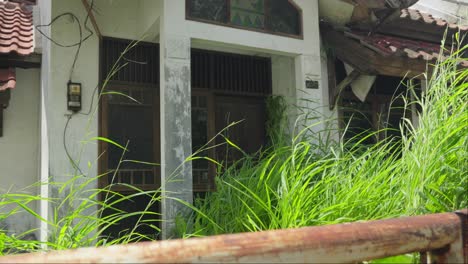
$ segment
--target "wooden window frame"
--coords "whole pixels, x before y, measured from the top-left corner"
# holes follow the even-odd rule
[[[207,137],[209,142],[212,139],[216,136],[215,125],[215,96],[213,92],[207,89],[197,88],[192,88],[191,96],[200,96],[206,97],[207,101]],[[216,165],[212,162],[208,162],[208,170],[209,186],[206,186],[193,184],[193,192],[208,192],[216,190],[215,180],[216,172]],[[208,150],[208,157],[214,160],[215,156],[215,141],[213,140],[206,146],[211,149]],[[192,148],[192,152],[194,151]]]
[[[106,89],[108,91],[118,91],[129,86],[146,89],[152,89],[156,92],[153,92],[153,115],[156,111],[159,113],[160,104],[159,95],[159,86],[151,86],[142,84],[122,82],[108,81]],[[99,141],[99,149],[100,157],[98,165],[100,175],[106,175],[99,178],[99,188],[106,188],[109,184],[107,174],[109,170],[108,161],[108,150],[109,144],[105,142]],[[106,96],[101,96],[100,105],[99,135],[106,138],[109,134],[107,124],[109,112],[109,104]],[[153,128],[153,158],[156,160],[160,160],[160,129],[158,125],[160,122],[160,114],[154,115]],[[155,190],[161,186],[160,177],[160,168],[153,168],[154,172],[154,184],[131,184],[134,186],[143,190]],[[123,192],[130,192],[135,190],[128,187],[116,185],[112,187],[112,191]]]
[[[114,90],[130,86],[134,87],[154,89],[153,96],[153,112],[158,110],[158,114],[154,115],[155,117],[153,125],[160,124],[160,117],[159,113],[160,109],[159,90],[159,74],[156,75],[157,79],[157,83],[146,83],[125,81],[113,80],[109,80],[106,85],[106,87],[102,87],[105,78],[103,70],[104,64],[109,62],[105,60],[105,52],[109,52],[104,48],[104,40],[113,40],[117,43],[122,41],[130,43],[132,40],[105,36],[99,40],[99,81],[100,85],[99,90],[100,94],[105,91]],[[98,171],[100,176],[98,180],[98,184],[99,188],[106,188],[108,185],[108,179],[107,175],[109,170],[108,165],[108,143],[99,140],[98,145],[99,160],[98,158]],[[101,136],[109,135],[107,124],[108,116],[108,105],[106,96],[99,95],[98,112],[98,134]],[[160,160],[160,149],[155,147],[160,145],[160,127],[153,127],[154,154],[153,158],[156,160]],[[154,188],[161,186],[160,177],[160,167],[155,170],[155,178],[154,184],[145,184],[141,185],[137,184],[135,186],[143,190],[157,190]],[[134,191],[126,187],[114,186],[111,191],[124,192],[129,192]],[[139,45],[158,45],[158,43],[140,42]],[[159,59],[159,54],[153,54],[158,56]],[[159,71],[159,66],[157,68]]]
[[[225,23],[215,21],[206,19],[191,17],[190,14],[190,0],[186,0],[185,3],[186,7],[186,11],[185,18],[187,20],[198,22],[206,23],[215,25],[228,27],[238,29],[246,30],[256,32],[269,34],[298,39],[304,40],[303,12],[301,8],[292,0],[287,1],[298,11],[299,15],[298,19],[299,25],[299,35],[277,32],[272,31],[264,29],[258,29],[246,27],[235,25],[229,22]],[[230,12],[231,14],[230,5],[230,0],[225,0],[227,7],[227,16],[230,21]],[[270,16],[265,12],[265,25],[267,22],[267,18]],[[269,1],[275,1],[273,0],[265,0],[265,6],[267,6]]]

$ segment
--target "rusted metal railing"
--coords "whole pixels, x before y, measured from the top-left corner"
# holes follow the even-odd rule
[[[0,263],[120,263],[124,262],[141,263],[240,262],[256,262],[279,263],[283,262],[324,263],[349,263],[369,260],[415,252],[424,252],[421,259],[421,263],[468,263],[468,235],[468,209],[454,213],[447,213],[374,221],[284,230],[216,236],[183,240],[174,240],[155,242],[147,242],[98,248],[90,248],[44,253],[36,253],[4,257],[0,258]]]

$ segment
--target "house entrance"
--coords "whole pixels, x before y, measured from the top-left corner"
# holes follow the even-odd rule
[[[108,78],[107,86],[103,87],[100,108],[100,135],[115,142],[121,146],[101,143],[100,173],[106,175],[100,178],[100,188],[110,187],[117,195],[107,195],[102,198],[116,210],[106,209],[103,213],[103,217],[107,217],[117,213],[137,213],[132,216],[119,221],[104,231],[105,235],[111,238],[119,238],[131,233],[140,234],[146,237],[142,240],[157,238],[157,228],[159,224],[160,205],[155,191],[160,188],[160,132],[159,73],[159,46],[155,43],[141,43],[124,53],[132,41],[109,38],[104,38],[102,44],[101,70],[103,74],[103,79]],[[118,71],[114,70],[121,67]]]
[[[105,210],[104,217],[119,211],[131,213],[148,210],[150,213],[143,217],[139,215],[118,222],[106,231],[105,235],[116,239],[132,231],[153,238],[157,235],[153,228],[159,226],[159,218],[160,206],[158,202],[150,203],[152,194],[135,196],[136,189],[151,192],[160,188],[160,158],[160,109],[159,86],[159,44],[141,43],[124,54],[131,41],[104,37],[101,52],[101,70],[104,78],[116,68],[115,63],[119,61],[118,65],[127,64],[110,77],[107,85],[103,90],[100,107],[100,136],[107,138],[121,145],[121,147],[105,142],[100,143],[100,173],[108,173],[99,182],[100,188],[111,186],[112,191],[131,198],[113,204],[116,210]],[[255,153],[265,144],[265,122],[266,118],[265,99],[271,92],[271,62],[270,58],[234,54],[192,49],[191,53],[192,95],[192,146],[195,153],[220,131],[246,153]],[[196,194],[215,190],[214,179],[217,169],[213,163],[201,159],[193,161],[193,189]],[[199,154],[216,160],[227,166],[242,157],[242,152],[223,145],[219,147],[206,150]],[[210,146],[225,142],[224,137],[218,137]],[[225,129],[230,124],[237,121],[241,123]]]
[[[252,154],[259,150],[266,142],[265,122],[266,118],[265,99],[272,92],[271,58],[193,49],[191,54],[192,62],[191,68],[192,78],[192,143],[193,151],[197,151],[218,133],[222,132],[211,145],[217,144],[216,148],[203,152],[198,156],[207,156],[226,166],[241,158],[243,153],[235,148],[229,147],[223,137],[227,138],[246,153]],[[214,163],[210,163],[206,160],[196,160],[192,163],[193,171],[194,192],[205,192],[215,189],[214,180],[217,168]],[[233,122],[239,122],[235,125],[230,126]]]

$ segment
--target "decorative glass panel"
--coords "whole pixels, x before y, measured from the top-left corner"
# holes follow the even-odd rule
[[[249,28],[254,28],[263,29],[265,25],[265,5],[264,0],[231,0],[230,13],[231,15],[230,20],[233,25],[241,26]]]
[[[287,34],[300,36],[302,32],[302,22],[300,10],[289,0],[187,0],[188,16],[195,19],[200,19],[206,21],[213,21],[227,25],[255,29],[267,32]]]
[[[276,32],[294,35],[301,35],[301,27],[300,14],[296,7],[295,7],[287,0],[273,0],[269,2],[269,8],[268,12],[270,16],[268,27],[269,31]]]
[[[218,22],[227,23],[227,6],[225,0],[189,0],[189,6],[188,6],[191,17]]]

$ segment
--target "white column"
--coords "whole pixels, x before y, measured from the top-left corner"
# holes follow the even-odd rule
[[[314,135],[324,129],[324,112],[323,110],[327,103],[324,101],[323,96],[322,89],[325,89],[322,83],[321,68],[321,59],[319,55],[308,55],[304,54],[295,57],[296,93],[297,104],[299,108],[298,110],[301,120],[296,128],[299,132],[304,129],[307,129],[307,134],[313,133]]]
[[[189,212],[189,208],[172,198],[178,199],[191,204],[193,199],[192,163],[185,160],[191,155],[191,83],[190,60],[190,38],[177,20],[184,19],[181,15],[181,11],[185,13],[184,5],[179,4],[185,1],[164,0],[164,5],[162,17],[160,24],[160,75],[161,153],[161,185],[163,198],[161,203],[162,223],[162,239],[168,239],[172,237],[175,217],[179,214],[183,215]]]
[[[50,51],[51,43],[45,38],[41,38],[42,42],[42,58],[41,73],[40,114],[40,153],[39,176],[39,180],[41,184],[39,188],[39,193],[42,198],[39,205],[39,214],[44,219],[49,219],[49,205],[47,200],[49,197],[49,147],[47,125],[46,103],[47,92],[50,82]],[[46,24],[50,22],[52,9],[51,0],[44,0],[39,2],[41,24]],[[39,240],[42,242],[47,242],[48,236],[48,226],[46,222],[40,220],[39,227]],[[50,36],[50,27],[45,27],[43,30],[45,34]],[[43,244],[43,248],[45,249],[47,245]]]

